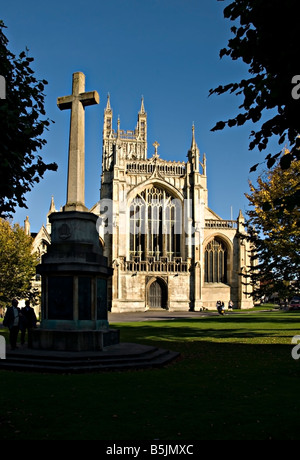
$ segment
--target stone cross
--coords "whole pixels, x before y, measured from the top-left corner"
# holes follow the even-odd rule
[[[153,156],[156,158],[160,157],[159,156],[157,152],[158,148],[160,145],[156,140],[153,144],[154,148],[155,148],[155,152]]]
[[[87,211],[85,204],[85,106],[99,104],[99,96],[97,91],[85,92],[85,75],[81,72],[77,72],[73,74],[72,94],[68,96],[61,97],[57,99],[57,104],[60,110],[71,109],[71,117],[69,143],[68,171],[67,194],[67,202],[63,209],[65,211]]]

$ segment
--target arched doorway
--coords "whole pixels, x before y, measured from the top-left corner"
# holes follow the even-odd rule
[[[148,297],[148,304],[150,309],[166,309],[167,307],[167,288],[165,284],[159,279],[157,279],[151,283],[149,288]]]

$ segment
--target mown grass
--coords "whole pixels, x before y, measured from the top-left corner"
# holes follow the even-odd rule
[[[207,318],[115,324],[110,325],[121,329],[121,341],[149,344],[178,351],[182,354],[177,361],[161,369],[81,375],[54,375],[0,371],[1,390],[0,397],[0,439],[101,440],[191,440],[300,439],[298,424],[300,405],[298,386],[300,377],[299,362],[291,357],[291,338],[300,333],[300,313],[287,313],[278,311],[261,313],[251,312],[230,314],[224,317],[214,316]]]

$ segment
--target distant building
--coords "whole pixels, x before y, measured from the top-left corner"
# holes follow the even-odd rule
[[[49,221],[49,215],[53,212],[57,212],[55,208],[54,200],[52,196],[49,211],[47,215],[47,222],[46,226],[43,224],[38,233],[32,233],[30,229],[29,217],[27,216],[24,222],[24,229],[26,234],[33,236],[33,250],[37,255],[40,263],[42,257],[47,251],[48,246],[51,244],[51,225]],[[37,291],[41,292],[41,282],[40,275],[37,274],[32,282],[32,288]],[[36,315],[39,316],[40,310],[40,302],[36,305],[31,305],[34,307]],[[25,306],[25,299],[20,301],[20,307]]]

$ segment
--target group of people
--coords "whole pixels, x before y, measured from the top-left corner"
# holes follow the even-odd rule
[[[224,302],[222,302],[218,300],[216,304],[217,310],[220,315],[224,315],[225,313],[225,307]],[[228,306],[228,310],[232,310],[233,308],[233,302],[230,300],[229,299]]]
[[[21,331],[21,344],[23,345],[25,342],[25,336],[27,330],[28,332],[28,339],[30,339],[30,331],[37,326],[37,320],[34,309],[30,305],[30,301],[28,300],[25,301],[25,306],[21,310],[18,306],[18,300],[13,298],[11,307],[8,307],[3,320],[3,326],[8,328],[9,330],[10,345],[12,350],[15,350],[17,347],[17,342],[19,331]]]

